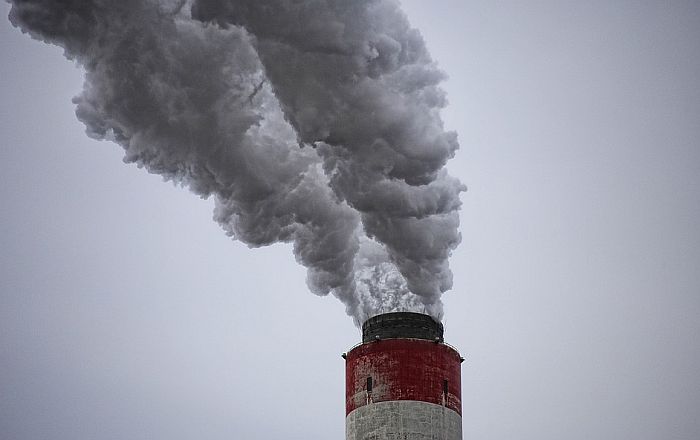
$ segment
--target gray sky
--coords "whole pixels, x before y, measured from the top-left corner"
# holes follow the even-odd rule
[[[463,242],[452,258],[455,288],[444,296],[446,339],[463,352],[464,437],[476,439],[696,439],[700,437],[700,343],[700,84],[700,5],[693,2],[425,2],[403,1],[412,24],[421,30],[433,55],[451,78],[444,84],[451,104],[442,114],[449,128],[458,130],[462,147],[448,169],[468,185],[461,216]],[[0,20],[0,90],[2,148],[0,152],[0,439],[205,439],[256,438],[324,439],[344,437],[344,364],[339,355],[360,338],[339,300],[311,295],[304,284],[305,274],[284,244],[253,250],[229,240],[211,219],[212,204],[122,161],[122,148],[86,138],[70,101],[81,89],[82,72],[61,56],[61,50],[30,39]]]

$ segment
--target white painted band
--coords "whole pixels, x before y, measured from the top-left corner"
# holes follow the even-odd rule
[[[346,417],[346,440],[462,440],[461,416],[456,412],[443,406],[419,401],[402,400],[400,401],[388,401],[369,404],[356,409]]]

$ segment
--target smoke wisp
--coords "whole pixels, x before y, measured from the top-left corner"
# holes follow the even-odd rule
[[[445,131],[438,111],[447,103],[438,83],[445,77],[430,58],[420,34],[412,28],[394,0],[121,0],[11,0],[10,22],[34,38],[63,48],[66,57],[79,63],[85,71],[84,91],[74,99],[76,114],[91,138],[114,141],[125,150],[124,160],[215,200],[214,218],[230,236],[252,247],[291,241],[297,261],[307,268],[307,285],[316,294],[338,296],[357,324],[377,313],[402,310],[426,312],[439,319],[442,314],[441,294],[453,286],[448,257],[460,241],[458,212],[463,185],[443,168],[458,147],[455,133]]]

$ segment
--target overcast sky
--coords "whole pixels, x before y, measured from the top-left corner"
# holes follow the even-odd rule
[[[442,114],[448,127],[459,132],[461,149],[448,168],[470,188],[462,197],[462,243],[451,260],[455,287],[444,296],[446,339],[467,358],[463,368],[464,439],[699,439],[700,435],[700,108],[700,3],[689,1],[496,2],[403,0],[411,24],[420,29],[433,55],[450,78],[444,85],[451,103]],[[33,41],[0,19],[0,203],[0,438],[16,440],[149,439],[344,439],[344,364],[339,355],[361,339],[340,301],[308,293],[304,273],[285,244],[253,250],[229,239],[211,219],[213,204],[122,161],[121,147],[88,139],[70,101],[81,90],[82,72],[63,57],[61,49]],[[10,5],[1,3],[4,18]]]

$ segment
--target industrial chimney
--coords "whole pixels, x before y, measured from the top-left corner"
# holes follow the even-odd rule
[[[428,315],[408,312],[396,312],[373,316],[362,325],[363,341],[342,356],[346,359],[346,440],[390,440],[399,439],[422,440],[462,440],[461,409],[461,382],[460,365],[463,359],[455,349],[445,344],[443,340],[443,326]]]

